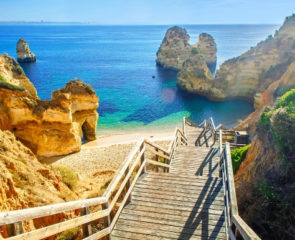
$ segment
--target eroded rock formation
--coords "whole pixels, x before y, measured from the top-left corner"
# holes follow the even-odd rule
[[[163,68],[170,69],[178,71],[182,70],[184,62],[192,56],[191,53],[195,54],[199,53],[202,54],[211,72],[215,72],[216,62],[216,54],[217,50],[215,41],[211,35],[205,33],[199,34],[199,41],[194,45],[189,45],[190,37],[185,29],[176,26],[167,30],[167,31],[160,47],[157,53],[157,57],[156,61],[158,65],[162,66]]]
[[[35,54],[31,52],[28,44],[22,37],[17,43],[17,58],[18,62],[23,63],[36,62],[36,58]]]
[[[19,65],[15,65],[15,61],[11,58],[7,56],[1,56],[2,64],[0,67],[0,73],[4,83],[10,87],[0,87],[0,129],[12,131],[15,135],[39,157],[47,157],[63,155],[79,151],[81,147],[81,139],[84,135],[85,139],[91,140],[95,139],[95,134],[98,117],[96,110],[98,106],[98,99],[92,87],[79,80],[72,80],[63,88],[52,93],[52,99],[49,101],[43,101],[38,98],[32,84],[28,80],[23,73],[19,74],[16,69],[21,69]],[[7,74],[2,76],[3,72]]]
[[[197,43],[191,47],[198,49],[205,59],[207,65],[211,72],[215,72],[217,59],[217,49],[216,44],[214,38],[210,35],[206,33],[203,33],[199,35],[199,39]]]
[[[202,55],[197,52],[196,53],[192,52],[190,56],[183,64],[183,66],[179,72],[177,76],[178,80],[178,84],[181,88],[186,90],[192,92],[197,88],[206,92],[209,90],[210,84],[207,83],[211,81],[212,81],[212,76],[205,59]]]
[[[256,106],[260,105],[259,104],[261,94],[270,84],[279,79],[291,63],[295,58],[295,15],[287,18],[284,24],[276,33],[274,37],[270,36],[266,40],[259,43],[256,47],[252,47],[249,51],[236,58],[231,59],[222,64],[217,72],[214,80],[206,83],[210,85],[207,92],[197,86],[193,91],[194,92],[203,95],[212,100],[221,101],[230,98],[241,98],[246,99],[252,102],[257,101]]]
[[[167,30],[167,31],[160,47],[157,53],[157,61],[156,59],[157,64],[167,69],[180,70],[182,67],[183,63],[189,56],[191,52],[192,48],[189,42],[190,38],[185,29],[176,26]]]

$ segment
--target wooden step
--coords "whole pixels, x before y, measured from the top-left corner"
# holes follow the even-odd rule
[[[170,201],[168,201],[168,200],[164,202],[158,199],[154,199],[145,197],[142,197],[132,196],[132,201],[136,204],[148,206],[159,206],[171,209],[172,208],[180,210],[187,210],[191,211],[195,209],[196,210],[201,207],[203,211],[207,211],[207,209],[213,209],[223,211],[224,207],[224,205],[216,204],[212,203],[212,201],[201,201],[196,204],[189,202],[181,203],[181,201],[176,202]]]
[[[224,232],[226,230],[222,227],[225,227],[224,217],[218,218],[220,216],[214,216],[217,218],[213,219],[214,218],[208,219],[204,214],[200,215],[191,215],[190,217],[182,218],[181,218],[174,216],[169,215],[169,219],[167,216],[163,216],[162,214],[154,213],[153,212],[149,215],[139,215],[141,214],[135,211],[124,211],[124,213],[122,213],[120,217],[121,219],[137,221],[144,222],[148,222],[158,224],[166,224],[171,226],[182,227],[197,229],[197,228],[191,225],[187,225],[186,223],[190,221],[191,218],[193,218],[195,223],[199,220],[198,227],[199,229],[205,225],[207,226],[208,224],[208,229],[213,229],[217,226],[221,228],[220,232]]]
[[[124,231],[128,231],[138,233],[160,237],[169,237],[172,239],[176,238],[177,239],[198,239],[201,237],[221,237],[219,238],[225,237],[225,233],[219,231],[221,227],[216,227],[216,231],[207,229],[204,231],[197,229],[196,230],[185,228],[173,226],[166,225],[164,224],[159,227],[159,224],[141,222],[128,220],[124,220],[120,218],[116,224],[116,228]]]
[[[224,210],[208,209],[198,209],[186,208],[178,209],[165,206],[163,207],[159,205],[152,205],[154,204],[149,205],[144,202],[140,202],[138,203],[129,203],[126,207],[126,209],[130,209],[135,210],[150,212],[156,212],[160,214],[171,215],[176,215],[186,217],[190,216],[193,214],[197,214],[201,216],[212,216],[213,218],[217,216],[220,218],[224,218]]]

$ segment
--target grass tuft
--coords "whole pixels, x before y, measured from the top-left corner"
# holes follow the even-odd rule
[[[55,172],[61,176],[62,180],[69,188],[73,190],[76,185],[77,185],[78,181],[78,177],[76,173],[71,169],[65,166],[54,166],[53,169]]]

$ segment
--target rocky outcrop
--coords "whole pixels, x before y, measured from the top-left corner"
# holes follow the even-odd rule
[[[207,65],[211,72],[215,72],[217,59],[217,49],[216,44],[214,38],[210,35],[206,33],[203,33],[199,35],[199,39],[197,43],[191,47],[198,49],[205,59]]]
[[[194,89],[200,89],[200,91],[204,91],[205,92],[209,91],[208,87],[210,87],[210,83],[209,85],[208,82],[212,81],[212,76],[210,71],[206,63],[205,59],[200,53],[196,52],[192,52],[189,58],[184,62],[183,66],[179,72],[177,76],[178,80],[178,84],[181,88],[194,93]]]
[[[184,62],[189,56],[191,52],[192,48],[189,42],[190,38],[185,29],[176,26],[167,30],[167,31],[160,47],[157,53],[157,56],[156,63],[164,68],[168,69],[179,70],[181,69]]]
[[[254,103],[255,99],[259,101],[259,96],[270,84],[279,79],[291,63],[295,58],[295,15],[287,18],[284,24],[276,33],[274,37],[270,36],[267,39],[240,56],[229,60],[222,64],[217,72],[214,80],[209,82],[210,87],[207,93],[198,88],[193,90],[193,92],[203,95],[210,99],[220,101],[230,98],[241,98],[246,99]]]
[[[189,42],[190,38],[185,29],[176,26],[167,30],[167,31],[160,47],[157,53],[156,63],[164,68],[178,71],[182,70],[184,62],[191,57],[191,53],[195,54],[199,53],[203,55],[207,65],[213,74],[215,70],[216,66],[216,54],[217,50],[215,41],[211,35],[205,33],[199,34],[199,40],[196,44],[191,46]]]
[[[0,204],[0,211],[8,211],[39,206],[68,201],[77,200],[79,196],[67,186],[63,181],[60,175],[58,174],[49,167],[40,163],[31,150],[26,147],[19,141],[15,137],[11,132],[0,130]],[[24,231],[33,230],[41,226],[52,224],[68,219],[71,215],[62,213],[57,215],[41,219],[36,219],[24,222]],[[1,226],[0,229],[0,236],[6,237],[10,236],[10,227]]]
[[[81,147],[81,139],[84,137],[89,140],[95,139],[96,126],[98,118],[97,110],[98,104],[98,99],[92,87],[79,80],[72,80],[63,88],[52,93],[52,99],[49,101],[43,101],[33,94],[32,85],[22,72],[20,77],[14,67],[6,69],[12,69],[6,71],[6,76],[19,76],[17,81],[12,77],[14,89],[10,88],[0,87],[0,129],[12,131],[15,135],[39,157],[47,157],[63,155],[79,151]],[[6,56],[1,56],[0,59],[6,59],[8,63],[13,62],[13,59]],[[7,66],[4,61],[0,68],[0,73],[5,72],[2,68]],[[30,86],[26,89],[26,83]],[[17,89],[21,87],[21,90]]]
[[[10,57],[6,54],[2,54],[4,55],[0,55],[0,88],[2,88],[19,91],[26,91],[26,94],[30,95],[32,97],[37,98],[37,92],[34,86],[29,80],[24,73],[23,70],[20,65],[16,62],[14,58]]]
[[[36,58],[35,54],[31,52],[28,44],[22,37],[17,43],[17,47],[16,52],[17,50],[17,58],[18,62],[23,63],[25,63],[36,62]]]

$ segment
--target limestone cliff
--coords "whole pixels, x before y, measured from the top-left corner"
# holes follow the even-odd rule
[[[203,33],[199,35],[199,39],[197,43],[191,47],[198,49],[205,59],[207,65],[211,72],[214,72],[216,68],[217,56],[217,49],[216,44],[214,38],[210,35],[206,33]]]
[[[295,161],[294,163],[295,155],[295,125],[294,118],[295,106],[294,102],[295,96],[295,61],[288,68],[281,78],[273,83],[262,93],[261,102],[256,111],[248,116],[237,128],[244,128],[247,126],[253,136],[252,142],[245,159],[238,170],[235,176],[240,212],[248,222],[262,237],[262,239],[293,239],[295,229],[293,224],[295,207],[295,177]]]
[[[179,70],[182,68],[183,62],[187,59],[191,52],[192,48],[189,42],[190,38],[185,29],[176,26],[167,30],[167,31],[160,47],[157,53],[157,58],[156,60],[157,64],[163,67],[168,69]]]
[[[91,140],[95,139],[95,134],[98,117],[96,110],[98,106],[98,99],[92,87],[78,80],[72,80],[62,89],[53,92],[51,101],[45,101],[39,100],[37,96],[33,94],[32,85],[22,72],[21,77],[15,79],[13,76],[19,76],[14,67],[6,68],[13,59],[6,56],[1,56],[0,59],[6,59],[7,61],[0,65],[0,76],[4,79],[6,84],[8,81],[13,82],[14,88],[0,87],[0,129],[12,131],[15,135],[39,157],[47,157],[63,155],[79,151],[81,147],[81,139],[84,135],[85,139]],[[2,75],[6,70],[6,75]],[[8,76],[12,76],[10,81]],[[22,68],[18,65],[17,69]]]
[[[18,62],[23,63],[36,62],[36,58],[35,54],[31,52],[28,44],[22,37],[17,43],[17,58]]]
[[[259,43],[256,47],[252,47],[251,49],[240,56],[229,60],[222,64],[217,72],[214,80],[209,82],[210,86],[206,92],[199,88],[193,89],[193,92],[203,95],[210,99],[220,101],[229,98],[242,98],[254,102],[255,99],[259,101],[261,94],[270,84],[279,79],[286,70],[290,64],[295,58],[295,15],[287,18],[284,24],[276,33],[274,37],[270,36],[264,41]]]
[[[196,52],[192,52],[189,58],[184,62],[183,66],[179,72],[177,76],[178,80],[178,85],[183,89],[187,90],[194,93],[194,89],[199,88],[199,89],[204,91],[205,92],[209,91],[208,87],[210,87],[210,83],[209,85],[208,82],[212,81],[212,76],[210,71],[208,67],[207,66],[205,58],[200,53]]]

